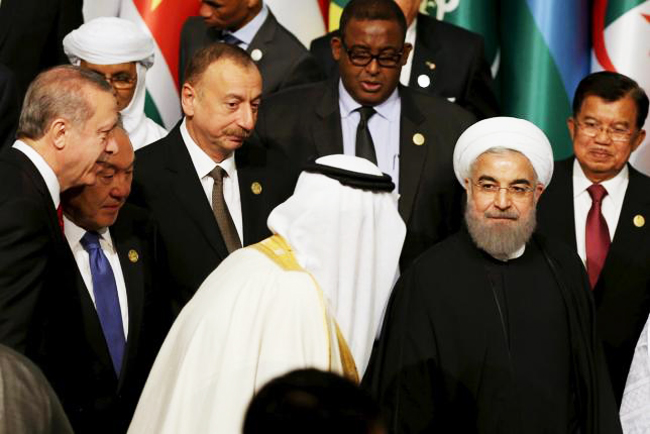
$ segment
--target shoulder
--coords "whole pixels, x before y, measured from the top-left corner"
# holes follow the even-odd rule
[[[417,109],[426,120],[430,124],[443,130],[453,130],[459,135],[468,127],[476,122],[476,118],[473,114],[457,104],[453,103],[442,97],[436,96],[418,89],[400,86],[399,90],[402,98],[402,115],[407,111],[413,108]]]
[[[181,33],[182,37],[185,37],[204,32],[207,28],[202,17],[198,16],[191,16],[184,22]]]
[[[326,34],[311,41],[310,47],[310,51],[315,52],[321,52],[325,50],[330,51],[330,42],[333,37],[338,35],[338,31],[333,31]]]
[[[305,46],[300,42],[294,34],[293,34],[281,24],[277,20],[270,10],[268,16],[259,31],[262,34],[268,33],[273,39],[273,43],[276,44],[281,45],[283,50],[289,50],[289,53],[293,53],[294,55],[303,54],[307,55],[309,52]]]
[[[154,166],[160,166],[161,161],[165,160],[171,148],[184,144],[180,132],[180,121],[170,132],[161,138],[139,149],[135,153],[135,163],[136,169],[135,174],[137,178],[137,172],[143,168]]]
[[[289,106],[293,112],[296,106],[313,106],[316,98],[320,97],[331,89],[330,80],[317,82],[300,85],[284,89],[265,98],[261,106],[261,110],[267,112],[272,112],[280,107],[284,107]]]
[[[637,183],[640,185],[642,185],[650,191],[650,177],[641,172],[633,167],[632,165],[628,163],[630,183]]]
[[[417,28],[418,36],[427,35],[435,35],[436,39],[444,44],[451,44],[455,46],[483,45],[483,37],[476,33],[450,23],[438,20],[424,14],[418,14],[418,21]]]
[[[563,272],[565,277],[570,277],[579,287],[586,275],[582,262],[575,250],[571,249],[565,242],[555,237],[549,237],[538,232],[534,232],[533,239],[537,242],[540,247],[559,267]]]

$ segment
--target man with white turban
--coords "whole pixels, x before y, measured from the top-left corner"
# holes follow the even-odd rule
[[[594,314],[585,273],[578,256],[562,245],[556,245],[534,234],[536,203],[552,176],[553,158],[551,147],[543,132],[530,122],[515,118],[499,117],[481,121],[468,128],[457,141],[453,159],[455,175],[467,193],[464,229],[427,251],[401,276],[390,301],[382,332],[363,382],[385,408],[391,432],[570,433],[617,433],[620,427],[600,344],[595,332]]]
[[[151,119],[147,118],[144,112],[146,88],[145,83],[146,72],[154,64],[154,51],[155,47],[153,39],[130,21],[115,17],[101,17],[89,21],[67,35],[63,40],[64,51],[72,64],[95,71],[106,78],[114,88],[124,128],[127,132],[135,151],[167,135],[167,131]]]
[[[129,433],[240,433],[246,408],[254,393],[269,380],[295,369],[311,367],[336,372],[357,380],[364,370],[393,284],[398,274],[398,261],[406,230],[397,210],[393,181],[368,160],[352,156],[329,155],[307,166],[298,181],[294,194],[271,212],[267,224],[274,235],[257,244],[233,252],[207,278],[176,320],[157,358],[137,407]]]

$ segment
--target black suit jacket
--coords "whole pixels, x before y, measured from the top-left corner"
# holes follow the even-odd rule
[[[171,309],[164,287],[164,275],[159,272],[162,262],[158,252],[158,233],[149,212],[127,203],[120,211],[118,218],[110,231],[119,259],[126,287],[129,321],[127,343],[119,380],[115,373],[97,313],[70,249],[65,252],[66,268],[59,287],[43,296],[40,302],[40,315],[36,322],[38,326],[38,336],[27,354],[39,365],[57,393],[76,433],[122,433],[126,432],[153,361],[171,323]],[[64,284],[66,276],[71,279]]]
[[[407,235],[401,258],[403,267],[428,247],[457,230],[462,220],[463,189],[455,179],[452,163],[453,150],[458,137],[474,120],[473,116],[461,108],[442,99],[405,87],[400,87],[399,91],[401,99],[400,146],[399,211],[407,226]],[[312,157],[343,153],[343,144],[337,80],[330,80],[287,90],[269,98],[261,107],[256,128],[256,139],[271,149],[280,149],[293,160],[294,165],[298,167]],[[416,133],[423,135],[426,142],[422,145],[415,145],[413,138]]]
[[[418,14],[416,32],[416,37],[409,86],[420,89],[431,94],[447,98],[455,98],[455,102],[476,115],[480,119],[499,115],[500,110],[493,88],[493,82],[489,66],[485,58],[483,40],[481,36],[451,24],[440,21],[423,14]],[[330,44],[332,36],[339,36],[339,32],[335,31],[312,41],[310,50],[328,76],[338,76],[338,67],[332,56]],[[429,78],[430,84],[423,88],[418,84],[418,77],[423,75]]]
[[[616,399],[620,403],[637,341],[650,312],[650,229],[648,225],[650,214],[650,178],[642,174],[629,165],[629,182],[617,227],[602,271],[593,293],[597,310],[597,319]],[[538,208],[538,219],[539,231],[562,240],[575,250],[576,246],[574,215],[572,174],[574,157],[556,162],[553,179],[548,188],[542,195]],[[632,222],[637,214],[646,218],[646,224],[639,227]]]
[[[173,300],[177,311],[189,300],[203,281],[228,254],[209,202],[202,187],[188,151],[181,136],[179,123],[166,137],[136,152],[133,189],[129,200],[149,209],[159,225],[167,258],[171,285],[174,289]],[[253,244],[269,236],[266,220],[271,210],[286,199],[292,192],[296,177],[286,158],[279,151],[270,151],[258,146],[246,144],[235,152],[243,219],[244,245]],[[261,192],[253,187],[256,182],[261,188]]]
[[[15,139],[15,135],[20,112],[20,104],[16,82],[14,75],[8,68],[0,63],[0,148],[11,146]]]
[[[82,7],[82,0],[51,0],[47,1],[33,0],[3,0],[0,5],[0,61],[13,71],[17,81],[21,101],[29,84],[41,71],[58,64],[67,64],[68,60],[63,50],[62,39],[71,31],[83,24]]]
[[[259,50],[263,55],[256,63],[261,73],[263,81],[263,97],[282,89],[297,85],[322,80],[324,76],[316,61],[298,39],[279,23],[269,9],[269,14],[253,39],[247,50],[250,54],[253,50]],[[181,32],[179,67],[179,78],[182,85],[185,69],[193,54],[201,48],[211,43],[220,41],[218,31],[213,28],[207,27],[202,17],[190,17],[185,23]]]

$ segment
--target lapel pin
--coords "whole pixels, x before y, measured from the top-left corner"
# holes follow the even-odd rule
[[[252,61],[253,59],[256,63],[257,62],[262,59],[263,55],[262,51],[261,50],[256,48],[257,49],[252,50],[251,55]]]
[[[633,222],[636,227],[640,228],[644,226],[645,224],[645,218],[641,215],[637,215],[633,218]]]
[[[431,70],[434,70],[436,68],[436,64],[430,61],[425,61],[425,65]]]
[[[262,190],[262,185],[258,182],[253,182],[251,185],[251,190],[253,194],[257,195],[261,194]]]
[[[422,88],[426,88],[430,85],[431,81],[430,77],[428,75],[424,74],[418,76],[417,81],[418,85]]]
[[[131,249],[130,251],[129,249],[128,256],[129,260],[133,263],[135,263],[139,260],[139,256],[136,250]]]
[[[413,135],[413,142],[416,146],[420,146],[424,144],[425,142],[425,138],[421,133],[417,133]]]

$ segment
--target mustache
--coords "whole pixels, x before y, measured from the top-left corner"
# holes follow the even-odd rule
[[[244,139],[248,138],[251,134],[251,130],[244,129],[244,128],[239,127],[237,128],[230,128],[226,129],[223,131],[224,135]]]
[[[484,216],[487,218],[503,219],[518,220],[520,215],[516,211],[510,210],[501,211],[489,210],[490,211],[485,211]]]

